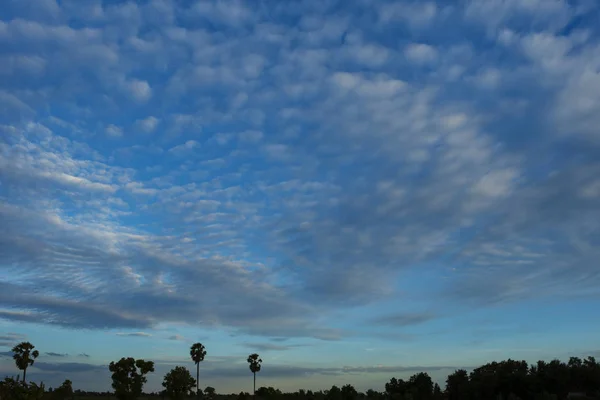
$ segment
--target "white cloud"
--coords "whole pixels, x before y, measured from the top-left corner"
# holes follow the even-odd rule
[[[200,147],[201,145],[200,143],[194,140],[189,140],[184,143],[180,145],[174,146],[167,151],[176,155],[180,156],[192,150]]]
[[[135,100],[141,102],[145,102],[149,100],[152,96],[152,90],[148,82],[141,80],[134,79],[128,83],[128,87],[131,95]]]
[[[413,2],[409,3],[401,2],[384,3],[378,10],[380,22],[387,23],[399,20],[403,20],[411,26],[414,27],[423,27],[429,25],[437,15],[438,10],[435,2],[423,1],[425,2]]]
[[[253,130],[249,130],[241,132],[238,135],[239,139],[246,142],[258,142],[263,138],[263,134],[261,131]]]
[[[495,89],[500,85],[501,81],[501,72],[494,68],[488,68],[479,72],[474,78],[474,83],[481,88],[486,89]]]
[[[113,124],[110,124],[106,126],[105,131],[106,135],[110,136],[111,137],[120,137],[124,134],[122,128]]]
[[[360,63],[367,66],[374,67],[379,67],[383,65],[389,58],[390,51],[386,48],[381,46],[370,44],[363,44],[365,45],[353,46],[349,49],[349,53]]]
[[[437,50],[432,46],[427,44],[419,43],[411,43],[405,47],[404,52],[406,58],[410,61],[419,64],[425,64],[434,62],[437,58]]]
[[[478,193],[488,197],[503,197],[508,195],[513,188],[514,180],[518,175],[518,171],[514,169],[506,169],[504,170],[498,170],[490,172],[484,176],[474,185],[473,190]]]
[[[150,133],[154,131],[158,125],[160,121],[159,119],[153,116],[149,116],[149,117],[142,119],[136,121],[137,126],[143,131],[147,133]]]

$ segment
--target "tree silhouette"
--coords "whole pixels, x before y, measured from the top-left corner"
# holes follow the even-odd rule
[[[412,393],[413,398],[424,400],[431,400],[433,396],[434,385],[432,380],[428,374],[423,372],[420,372],[410,377],[408,384],[410,388],[410,393]]]
[[[325,399],[328,400],[341,400],[342,398],[342,392],[340,388],[336,385],[333,385],[330,389],[326,391],[325,395]]]
[[[253,374],[254,376],[254,381],[253,392],[255,396],[256,394],[256,373],[260,371],[261,367],[262,359],[260,359],[258,354],[254,353],[248,356],[247,361],[249,364],[249,368]]]
[[[441,400],[443,399],[443,395],[440,386],[436,383],[434,384],[433,393],[433,399],[436,400]]]
[[[216,395],[216,391],[214,387],[208,386],[204,389],[204,394],[205,394],[208,400],[210,400],[214,399]]]
[[[380,398],[381,397],[380,393],[372,389],[368,389],[365,394],[366,398],[369,400],[376,400]]]
[[[134,400],[142,394],[143,385],[147,382],[146,375],[150,372],[154,372],[154,363],[151,361],[146,361],[142,359],[135,360],[133,357],[126,358],[122,357],[118,362],[110,362],[109,369],[112,373],[112,386],[115,391],[115,396],[120,400]]]
[[[394,400],[403,399],[404,395],[408,389],[408,384],[402,379],[396,379],[394,376],[389,382],[385,384],[385,391],[389,399]]]
[[[196,365],[197,370],[196,383],[196,394],[198,398],[200,397],[199,382],[199,365],[204,359],[207,353],[203,344],[199,343],[194,343],[190,349],[190,355],[192,359]]]
[[[187,396],[196,385],[196,381],[185,367],[181,366],[177,366],[165,375],[162,385],[165,389],[167,394],[171,400],[179,400]]]
[[[71,381],[67,379],[63,383],[60,387],[56,388],[53,392],[53,396],[52,396],[55,400],[59,400],[72,399],[74,394]]]
[[[341,389],[341,395],[343,400],[353,400],[357,399],[358,395],[358,393],[355,388],[351,385],[349,384],[345,384]]]
[[[32,382],[28,385],[18,379],[7,377],[2,381],[0,381],[0,399],[13,400],[43,400],[45,397],[45,387],[42,381],[39,386],[36,383]]]
[[[29,342],[22,342],[12,348],[13,358],[18,369],[23,370],[23,378],[22,382],[26,384],[26,372],[28,367],[33,365],[36,358],[39,356],[39,352],[36,350],[32,350],[36,347]]]
[[[471,398],[469,391],[469,376],[466,370],[460,369],[447,376],[446,385],[446,393],[448,400],[462,400]]]
[[[261,387],[257,389],[255,393],[258,398],[266,400],[274,400],[279,398],[282,396],[282,392],[278,389],[276,389],[272,387]]]

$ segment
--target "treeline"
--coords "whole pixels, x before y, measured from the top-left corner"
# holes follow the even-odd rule
[[[260,371],[262,361],[258,354],[250,354],[247,360],[254,379],[254,397],[263,400],[561,400],[573,398],[588,399],[600,399],[600,364],[592,356],[582,359],[572,356],[567,363],[557,360],[549,362],[541,361],[531,365],[524,361],[509,360],[489,363],[468,372],[462,368],[447,376],[444,390],[425,372],[416,373],[407,380],[392,378],[385,385],[382,392],[370,389],[362,394],[349,384],[320,391],[300,390],[290,393],[284,393],[274,387],[261,387],[256,390],[256,373]],[[133,400],[143,397],[158,397],[164,400],[180,400],[194,396],[203,400],[248,400],[253,397],[247,392],[228,395],[217,394],[215,389],[209,386],[202,390],[198,385],[199,365],[207,355],[203,344],[197,343],[190,348],[190,356],[196,365],[196,379],[194,379],[188,369],[178,365],[165,375],[162,384],[164,391],[146,394],[142,390],[148,374],[154,372],[154,362],[125,357],[109,365],[114,393],[100,393],[73,391],[71,380],[66,380],[58,389],[46,391],[43,384],[27,383],[25,379],[27,368],[32,365],[39,354],[29,342],[23,342],[13,348],[15,363],[18,369],[23,371],[23,379],[5,378],[0,384],[0,400],[71,400],[76,397],[96,397],[113,395],[119,400]]]

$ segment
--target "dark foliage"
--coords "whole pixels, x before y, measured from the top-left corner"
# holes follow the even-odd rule
[[[146,375],[150,372],[154,372],[154,363],[151,361],[147,361],[140,359],[136,360],[131,357],[127,358],[122,358],[117,362],[110,362],[109,369],[112,373],[112,386],[115,391],[115,396],[120,400],[134,400],[142,394],[142,389],[147,380]]]

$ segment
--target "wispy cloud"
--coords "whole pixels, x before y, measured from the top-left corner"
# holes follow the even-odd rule
[[[72,373],[77,372],[83,372],[104,371],[108,369],[107,366],[96,365],[92,364],[84,363],[69,362],[63,363],[50,363],[38,361],[33,365],[33,368],[43,371],[48,372]]]
[[[404,327],[416,325],[428,322],[436,317],[434,313],[395,313],[374,318],[369,322],[379,325],[388,325],[396,327]]]
[[[0,336],[0,347],[9,347],[11,348],[17,344],[18,342],[26,340],[26,335],[16,333],[8,332]]]
[[[244,343],[244,346],[250,349],[257,351],[266,351],[264,352],[273,351],[282,351],[289,350],[293,348],[307,346],[305,345],[301,345],[297,344],[293,345],[279,345],[271,343]]]
[[[120,332],[115,334],[118,336],[127,337],[152,337],[152,334],[144,332]]]
[[[66,353],[47,352],[46,352],[44,354],[51,357],[68,357],[68,354]]]

